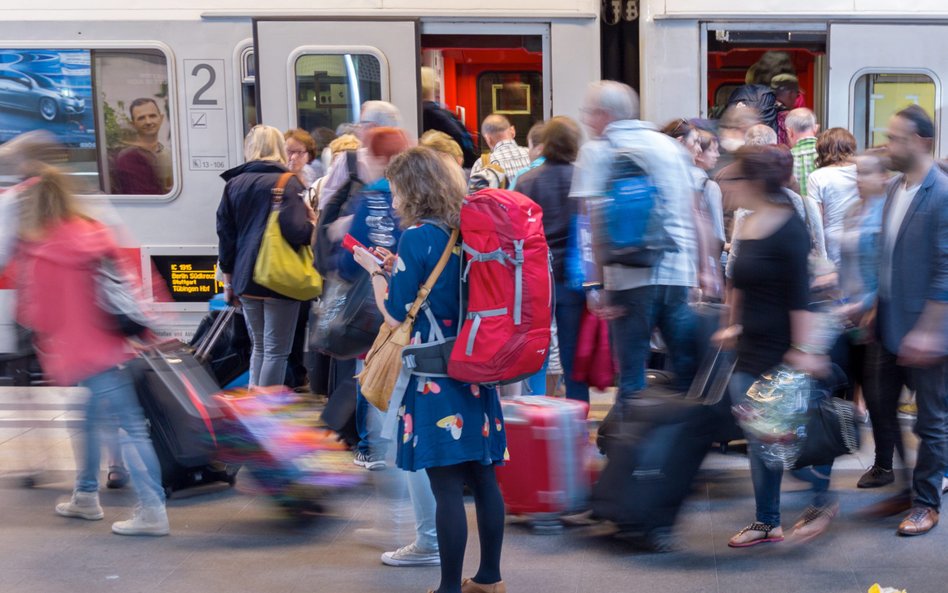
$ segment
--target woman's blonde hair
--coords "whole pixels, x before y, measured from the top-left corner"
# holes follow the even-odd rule
[[[274,161],[285,165],[288,161],[283,133],[275,127],[264,125],[257,125],[252,128],[246,137],[244,143],[244,156],[246,162],[257,161]]]
[[[437,130],[429,130],[423,134],[419,140],[419,145],[453,157],[458,160],[463,160],[463,151],[456,141],[447,134]]]
[[[84,215],[76,199],[72,182],[67,175],[54,166],[45,163],[33,162],[26,169],[28,187],[20,200],[20,218],[18,230],[20,237],[29,240],[35,240],[41,237],[53,226]]]
[[[338,153],[344,151],[357,150],[363,145],[358,138],[352,134],[345,134],[336,138],[330,142],[329,147],[332,155],[334,156]]]
[[[452,227],[456,227],[459,223],[461,206],[466,194],[466,185],[461,168],[449,156],[425,147],[420,146],[408,150],[394,157],[386,169],[386,176],[390,182],[393,194],[398,197],[396,210],[405,228],[419,223],[424,219],[439,220]]]

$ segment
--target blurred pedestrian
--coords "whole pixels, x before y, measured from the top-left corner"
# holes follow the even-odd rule
[[[504,507],[493,467],[504,459],[506,441],[499,399],[495,388],[460,383],[447,377],[412,376],[404,392],[391,394],[390,414],[398,413],[397,465],[408,471],[426,470],[437,502],[436,526],[441,564],[441,583],[436,593],[504,593],[506,589],[499,570],[504,527]],[[356,259],[372,277],[377,303],[390,327],[401,325],[419,289],[436,265],[449,242],[449,229],[458,227],[461,207],[466,191],[463,176],[452,160],[429,149],[419,146],[394,158],[387,170],[396,209],[405,228],[400,241],[389,281],[380,266],[366,250],[356,248]],[[439,333],[446,338],[455,337],[458,328],[461,251],[455,247],[427,299],[427,312],[414,321],[413,333],[423,344]],[[464,486],[473,491],[480,543],[480,567],[472,579],[461,579],[467,537],[467,518],[464,502]]]
[[[695,319],[689,305],[689,293],[697,284],[698,247],[696,238],[694,209],[695,195],[689,157],[676,141],[658,132],[652,124],[639,120],[639,102],[637,93],[626,85],[612,81],[601,81],[590,85],[584,101],[583,121],[595,139],[585,144],[580,151],[569,196],[585,201],[608,198],[608,185],[616,149],[634,149],[645,156],[648,175],[656,187],[665,208],[663,225],[678,249],[664,252],[653,267],[603,266],[602,283],[606,298],[601,299],[599,292],[592,290],[587,293],[588,305],[593,312],[610,319],[610,331],[619,367],[619,400],[631,398],[646,387],[645,368],[650,352],[650,341],[653,328],[658,327],[668,348],[674,371],[676,388],[688,389],[695,372],[697,351],[693,340]]]
[[[78,460],[79,467],[72,499],[56,506],[56,512],[62,516],[100,521],[104,516],[98,496],[102,427],[114,430],[116,425],[124,432],[122,447],[139,504],[131,519],[113,523],[112,532],[122,535],[167,535],[170,531],[159,464],[136,392],[134,379],[125,364],[135,356],[124,334],[112,329],[114,320],[96,304],[96,273],[103,259],[108,259],[121,269],[125,267],[119,248],[106,226],[86,216],[79,208],[66,175],[51,165],[34,163],[27,176],[35,181],[23,197],[16,260],[19,272],[16,276],[19,322],[33,330],[36,347],[44,372],[58,385],[79,385],[89,390],[82,427],[82,444]]]
[[[808,373],[823,374],[828,360],[814,351],[814,316],[807,310],[810,302],[808,262],[809,238],[803,221],[797,216],[784,187],[792,172],[792,157],[785,148],[774,146],[746,146],[738,152],[737,175],[727,181],[736,203],[750,212],[735,236],[741,243],[741,255],[735,262],[733,273],[734,295],[728,321],[715,335],[715,341],[737,351],[737,363],[730,387],[732,400],[736,406],[746,399],[748,389],[762,374],[783,363]],[[780,485],[784,469],[768,466],[752,447],[750,457],[756,504],[756,520],[729,539],[731,548],[784,540],[780,517]],[[829,492],[829,467],[822,467],[809,474],[813,481],[814,501],[794,527],[794,534],[803,539],[823,533],[839,506]]]
[[[224,295],[229,303],[240,303],[253,345],[250,366],[250,386],[282,385],[285,379],[288,356],[291,350],[300,303],[257,284],[252,277],[263,235],[272,209],[273,189],[282,175],[288,172],[284,136],[274,127],[259,125],[249,131],[244,143],[245,163],[221,174],[226,183],[217,213],[220,267],[224,275]],[[314,212],[303,199],[304,187],[296,176],[292,176],[284,188],[279,216],[280,231],[284,239],[295,247],[310,244],[316,218]]]
[[[816,137],[819,129],[815,114],[811,110],[804,108],[797,108],[788,113],[785,120],[789,143],[794,160],[793,175],[800,185],[799,194],[804,197],[808,196],[807,181],[810,175],[817,167],[817,141]]]
[[[473,190],[486,187],[499,188],[507,188],[520,170],[530,165],[531,160],[528,149],[518,145],[516,141],[516,129],[503,114],[490,114],[484,120],[481,126],[481,137],[490,149],[489,153],[483,155],[472,165],[469,186]]]

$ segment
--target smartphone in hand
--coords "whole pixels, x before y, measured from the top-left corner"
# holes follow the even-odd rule
[[[383,265],[383,260],[372,250],[367,248],[350,234],[346,234],[343,239],[342,244],[343,248],[353,254],[355,247],[360,247],[370,253],[379,265]]]

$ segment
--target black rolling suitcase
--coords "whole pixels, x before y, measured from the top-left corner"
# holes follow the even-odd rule
[[[223,310],[209,312],[201,321],[190,343],[194,351],[194,357],[208,368],[220,386],[227,385],[249,370],[252,345],[242,314],[231,305]]]
[[[710,447],[718,423],[716,407],[725,391],[733,370],[733,359],[718,351],[705,360],[691,389],[685,395],[663,385],[649,386],[638,398],[616,404],[600,426],[597,444],[609,460],[593,489],[592,508],[595,516],[613,521],[624,535],[646,539],[657,530],[672,528],[702,462]]]
[[[145,351],[131,363],[135,376],[138,395],[149,425],[150,435],[161,465],[163,487],[168,495],[175,491],[212,482],[235,483],[237,469],[215,462],[217,431],[224,415],[213,397],[219,390],[218,384],[203,365],[192,356],[188,346],[174,340],[153,347]]]

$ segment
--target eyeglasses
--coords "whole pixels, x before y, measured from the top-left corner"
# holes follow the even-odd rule
[[[307,154],[307,150],[288,150],[287,152],[288,156],[292,157],[295,156],[302,156]]]

